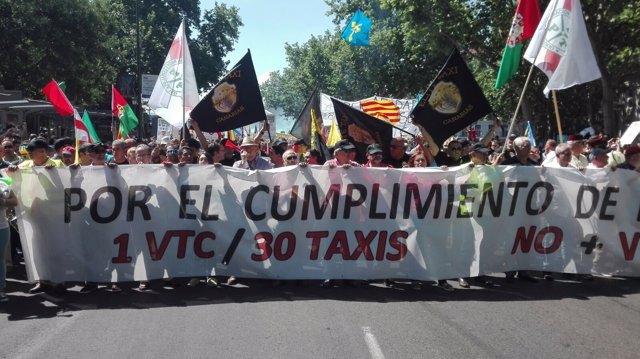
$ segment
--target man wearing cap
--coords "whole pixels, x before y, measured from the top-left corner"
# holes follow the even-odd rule
[[[478,191],[482,192],[491,190],[491,186],[486,184],[492,184],[498,178],[491,178],[496,176],[495,171],[492,167],[488,169],[481,171],[474,167],[479,166],[487,165],[491,150],[481,143],[477,143],[472,146],[469,151],[470,161],[469,165],[471,170],[467,183],[475,184]],[[465,239],[460,239],[458,252],[460,255],[460,260],[465,261],[464,265],[468,265],[474,260],[475,248],[475,243],[472,241],[465,241]],[[477,280],[481,285],[490,286],[494,283],[485,276],[478,276]],[[470,288],[469,278],[458,278],[459,285],[463,288]],[[465,201],[465,197],[461,195],[461,210],[469,213],[470,209],[465,208],[470,205]],[[472,228],[467,229],[463,228],[455,228],[463,234],[466,230],[473,232]],[[481,197],[481,194],[473,196],[477,198]],[[495,159],[491,165],[495,165],[496,161]],[[484,244],[484,240],[480,245]],[[464,207],[462,203],[465,203]]]
[[[64,165],[69,166],[73,164],[75,160],[75,148],[71,146],[65,146],[62,150],[62,160],[64,164]]]
[[[27,147],[27,151],[29,155],[30,159],[22,162],[15,168],[24,168],[37,167],[44,166],[45,168],[49,168],[61,166],[62,162],[59,160],[55,160],[51,158],[47,155],[47,151],[49,147],[46,141],[40,138],[36,138],[29,143]],[[12,166],[8,167],[11,171]]]
[[[626,148],[624,152],[625,158],[625,162],[624,162],[616,168],[631,170],[635,170],[636,172],[640,172],[640,146],[637,144],[633,144]]]
[[[89,148],[93,146],[93,144],[88,143],[84,143],[78,147],[78,157],[79,165],[84,166],[86,166],[91,165],[92,161],[90,156],[89,153]]]
[[[57,160],[61,160],[62,162],[63,156],[62,151],[65,147],[74,145],[74,141],[70,138],[69,137],[65,137],[59,139],[55,141],[53,147],[56,153],[52,158],[52,159]]]
[[[385,167],[392,168],[392,166],[387,164],[383,162],[383,151],[380,145],[376,144],[372,144],[367,147],[367,156],[368,162],[362,165],[365,167]]]
[[[589,155],[590,164],[586,167],[590,169],[601,168],[605,168],[609,167],[608,164],[608,152],[606,149],[599,147],[594,147]]]
[[[274,168],[282,167],[284,165],[283,159],[283,155],[288,148],[288,142],[284,139],[280,138],[276,138],[273,142],[271,146],[271,151],[269,155]]]
[[[340,166],[349,165],[353,167],[361,167],[358,163],[350,160],[350,153],[355,151],[356,147],[352,143],[347,140],[341,140],[335,143],[333,152],[334,158],[326,161],[324,164],[325,166],[336,167]]]
[[[248,137],[244,137],[240,146],[241,150],[241,159],[233,163],[233,168],[240,168],[254,170],[267,170],[273,168],[272,164],[260,157],[259,154],[260,153],[259,148],[252,138],[247,136]]]
[[[97,143],[91,145],[88,149],[88,153],[91,159],[91,164],[94,166],[101,166],[105,164],[106,160],[105,153],[106,155],[106,146],[101,143]]]
[[[62,162],[59,160],[55,160],[50,158],[47,153],[49,146],[45,140],[41,138],[36,138],[29,142],[27,149],[30,159],[22,162],[18,166],[14,165],[9,166],[7,170],[12,172],[19,169],[37,167],[43,167],[47,169],[62,166]],[[47,288],[52,288],[61,292],[67,290],[62,283],[56,284],[46,281],[39,281],[28,291],[31,293],[38,293],[42,292]]]

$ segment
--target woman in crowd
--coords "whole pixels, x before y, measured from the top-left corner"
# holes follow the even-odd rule
[[[435,163],[429,163],[426,157],[422,151],[418,150],[409,158],[408,165],[409,168],[418,168],[431,167]],[[447,291],[453,291],[453,287],[445,280],[437,280],[437,286]],[[421,289],[422,284],[418,281],[412,281],[412,287],[417,290]]]

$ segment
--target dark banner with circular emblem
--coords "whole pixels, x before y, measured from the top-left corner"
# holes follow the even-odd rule
[[[454,49],[444,66],[424,94],[412,112],[416,123],[423,126],[430,134],[439,146],[450,136],[483,117],[493,111],[481,89],[458,50]]]
[[[337,99],[331,98],[333,105],[337,123],[341,134],[342,139],[347,139],[355,145],[357,152],[356,162],[362,163],[367,161],[366,152],[367,147],[372,144],[377,144],[381,146],[386,156],[388,153],[388,147],[392,139],[393,127],[385,121],[369,115],[350,106],[345,104]]]
[[[256,122],[266,121],[266,116],[257,78],[249,50],[247,53],[217,85],[198,104],[192,111],[190,117],[198,122],[200,129],[205,132],[215,132],[231,130]]]

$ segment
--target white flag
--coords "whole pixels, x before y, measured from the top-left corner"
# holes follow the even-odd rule
[[[539,68],[549,77],[549,81],[543,93],[548,96],[549,91],[563,89],[600,78],[601,76],[588,36],[579,0],[552,0],[548,6],[525,53],[524,58]]]
[[[73,109],[74,113],[73,115],[74,117],[75,137],[77,141],[81,144],[86,143],[92,143],[91,138],[88,130],[77,110],[75,108]]]
[[[188,115],[193,108],[198,104],[199,100],[195,75],[184,28],[184,20],[183,20],[173,41],[168,53],[149,100],[148,104],[155,112],[159,116],[178,129],[183,127],[183,119],[188,119]]]

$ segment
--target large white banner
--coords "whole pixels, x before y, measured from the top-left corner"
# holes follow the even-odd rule
[[[292,279],[372,279],[389,278],[426,280],[463,277],[521,269],[579,273],[602,273],[632,276],[640,275],[640,185],[640,176],[634,171],[577,170],[525,167],[464,167],[442,171],[438,169],[404,169],[293,167],[264,171],[250,171],[195,165],[164,167],[160,165],[135,165],[129,166],[44,169],[25,169],[11,174],[19,200],[18,217],[30,280],[109,282],[211,275],[233,275],[241,277]]]

